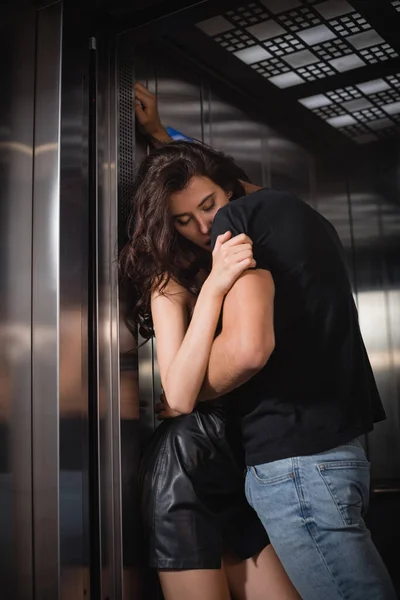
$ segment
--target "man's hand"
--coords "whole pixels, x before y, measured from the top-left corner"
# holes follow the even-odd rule
[[[159,115],[156,96],[149,92],[147,88],[137,81],[134,86],[135,96],[135,111],[136,117],[147,135],[160,142],[168,142],[172,140],[162,125]]]
[[[162,420],[173,418],[180,416],[183,416],[179,412],[172,410],[169,406],[166,397],[163,392],[160,397],[160,402],[156,406],[157,420],[161,421]]]

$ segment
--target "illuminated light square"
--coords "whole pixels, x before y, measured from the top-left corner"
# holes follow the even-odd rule
[[[196,26],[206,34],[210,36],[214,36],[223,33],[232,29],[234,29],[235,26],[222,16],[218,16],[199,22]]]
[[[357,99],[351,100],[343,103],[342,106],[344,108],[350,112],[355,112],[369,108],[373,106],[372,103],[365,98],[359,98]]]
[[[340,128],[343,127],[357,123],[356,119],[350,115],[345,114],[327,119],[327,123],[336,128]]]
[[[275,85],[280,88],[285,88],[304,83],[304,80],[294,72],[291,72],[279,75],[270,78],[267,80]]]
[[[270,21],[265,21],[247,28],[247,31],[261,41],[270,39],[275,37],[286,33],[286,30],[282,28],[279,24],[272,20],[268,20]]]
[[[300,6],[299,0],[260,0],[261,3],[273,13],[276,14],[281,13],[296,7]]]
[[[400,102],[393,102],[395,103],[391,103],[381,106],[382,110],[384,110],[387,114],[391,114],[391,115],[400,113]]]
[[[318,57],[315,56],[311,51],[307,50],[302,50],[289,55],[287,55],[282,57],[292,68],[296,68],[308,65],[319,61]]]
[[[359,58],[356,54],[352,54],[334,59],[327,61],[340,72],[344,72],[352,69],[360,67],[365,65],[364,61]]]
[[[390,85],[382,79],[377,79],[364,82],[355,86],[365,94],[368,95],[378,93],[378,92],[390,89]]]
[[[322,94],[318,94],[316,95],[300,99],[299,100],[300,103],[304,106],[309,109],[313,109],[318,108],[332,104],[331,100],[324,95]]]
[[[385,41],[375,30],[371,29],[370,30],[360,33],[346,37],[346,41],[347,41],[355,48],[359,50],[372,46],[381,44],[385,42]]]
[[[315,27],[298,32],[297,34],[305,43],[309,45],[313,45],[324,42],[328,40],[336,38],[336,34],[324,25],[320,25]]]
[[[383,118],[374,121],[368,122],[368,127],[372,128],[370,129],[378,130],[394,126],[394,123],[388,118]]]
[[[233,53],[234,55],[243,62],[247,64],[252,64],[272,57],[272,55],[266,50],[260,46],[256,45]]]
[[[345,0],[329,0],[316,5],[315,8],[325,19],[331,19],[354,11],[354,8]]]

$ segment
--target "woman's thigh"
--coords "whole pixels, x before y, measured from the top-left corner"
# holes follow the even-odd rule
[[[159,570],[159,576],[163,594],[165,600],[231,600],[229,589],[226,576],[224,569],[197,569],[195,570]]]
[[[296,590],[287,575],[282,565],[271,544],[270,544],[257,555],[244,561],[239,561],[229,556],[225,556],[223,562],[226,572],[229,586],[234,600],[301,600]]]

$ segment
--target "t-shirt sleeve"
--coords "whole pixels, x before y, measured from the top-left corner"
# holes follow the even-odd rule
[[[230,231],[233,237],[244,232],[253,240],[253,254],[257,264],[257,268],[272,270],[268,256],[268,243],[271,232],[270,227],[263,214],[262,207],[254,198],[248,197],[245,197],[231,202],[220,209],[217,213],[214,219],[211,234],[211,242],[212,248],[214,248],[217,237],[225,232]]]

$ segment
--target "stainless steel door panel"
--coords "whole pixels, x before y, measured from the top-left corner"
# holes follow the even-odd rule
[[[59,245],[60,241],[59,194],[60,175],[59,171],[60,149],[61,29],[62,3],[56,3],[38,12],[38,30],[35,115],[34,166],[32,308],[32,423],[34,538],[35,594],[43,600],[58,598],[59,590],[59,456],[58,452],[59,436],[59,393]]]
[[[27,11],[17,19],[9,20],[0,26],[3,60],[1,74],[0,119],[0,351],[0,555],[0,583],[1,595],[4,600],[29,600],[33,597],[32,506],[31,369],[31,309],[32,221],[32,194],[35,50],[35,11]]]

